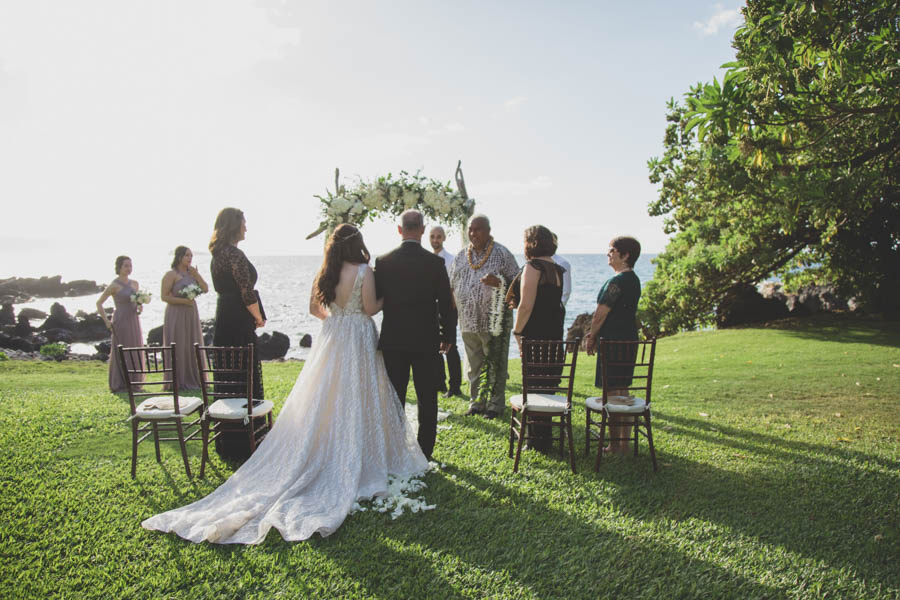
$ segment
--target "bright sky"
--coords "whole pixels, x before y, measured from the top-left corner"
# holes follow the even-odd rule
[[[319,253],[323,239],[304,240],[320,221],[316,194],[333,185],[334,168],[339,166],[346,182],[406,169],[448,182],[461,158],[469,192],[492,221],[495,239],[520,253],[523,228],[540,222],[558,233],[562,253],[604,252],[609,237],[628,233],[639,237],[648,253],[665,246],[660,220],[648,217],[646,208],[657,192],[647,179],[646,160],[662,152],[666,99],[681,96],[693,82],[711,80],[721,64],[732,59],[731,37],[740,20],[737,2],[474,1],[214,0],[0,0],[0,192],[4,225],[0,234],[0,256],[28,260],[28,247],[101,256],[154,251],[169,253],[180,243],[204,250],[218,209],[231,205],[245,210],[249,231],[242,248],[251,255]],[[398,241],[395,228],[386,220],[363,228],[371,250],[386,250]],[[37,275],[12,266],[5,265],[0,274]],[[458,250],[462,241],[456,233],[447,246]]]

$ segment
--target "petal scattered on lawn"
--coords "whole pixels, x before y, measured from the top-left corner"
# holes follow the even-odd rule
[[[833,414],[835,415],[834,416],[838,418],[842,418],[843,417],[842,413],[838,412]]]
[[[874,537],[874,541],[879,542],[883,539],[883,535],[881,534],[876,534]]]
[[[848,438],[844,437],[840,437],[836,440],[840,442],[848,443],[852,442],[852,440]]]
[[[770,393],[769,395],[768,393],[768,397],[771,398],[769,399],[774,398],[774,394]]]
[[[711,416],[707,413],[703,412],[699,412],[698,414],[703,417],[708,417]]]

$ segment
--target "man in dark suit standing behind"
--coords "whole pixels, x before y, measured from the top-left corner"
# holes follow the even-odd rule
[[[418,442],[424,454],[431,460],[436,437],[437,415],[437,364],[440,352],[446,352],[454,340],[444,339],[452,333],[448,320],[451,308],[450,284],[443,260],[420,246],[425,230],[423,214],[415,210],[407,210],[402,215],[398,229],[403,241],[399,247],[375,260],[376,294],[384,299],[382,324],[379,343],[389,377],[401,401],[404,405],[411,367],[418,406]]]

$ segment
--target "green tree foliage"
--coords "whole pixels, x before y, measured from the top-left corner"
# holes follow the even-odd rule
[[[749,0],[743,11],[745,23],[735,34],[736,61],[726,64],[724,80],[693,86],[682,103],[669,101],[664,154],[649,161],[650,181],[660,184],[659,198],[650,206],[650,215],[665,215],[666,232],[673,234],[643,295],[642,314],[646,326],[662,334],[711,323],[717,303],[738,284],[754,283],[776,274],[790,287],[811,281],[828,281],[876,311],[897,311],[900,294],[900,85],[900,4],[893,0]]]

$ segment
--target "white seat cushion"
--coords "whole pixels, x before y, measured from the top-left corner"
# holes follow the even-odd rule
[[[565,413],[567,409],[566,404],[566,397],[560,395],[529,393],[527,400],[527,407],[530,412],[561,413]],[[519,410],[523,407],[523,395],[513,395],[509,401],[511,406]]]
[[[208,417],[220,420],[240,420],[248,417],[246,398],[221,398],[213,403],[208,410]],[[274,406],[273,402],[262,399],[261,403],[253,407],[252,417],[255,417],[264,415],[272,411]]]
[[[608,396],[607,409],[608,413],[643,413],[646,408],[646,404],[644,399],[632,396],[628,397],[614,396]],[[586,406],[592,410],[597,411],[602,411],[602,397],[590,397],[585,400]],[[626,404],[629,401],[633,401],[631,405]]]
[[[142,419],[157,420],[170,419],[175,415],[174,406],[174,398],[171,396],[160,396],[156,397],[150,397],[142,401],[136,408],[136,416]],[[195,397],[179,397],[179,408],[180,414],[184,415],[192,413],[202,407],[202,399]]]

